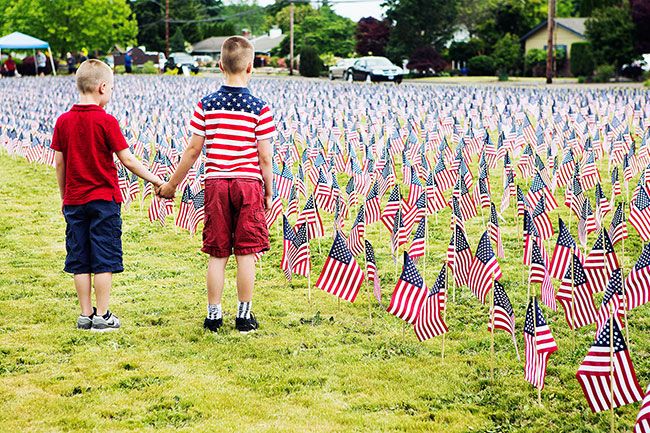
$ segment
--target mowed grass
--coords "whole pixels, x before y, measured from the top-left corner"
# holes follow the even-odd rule
[[[138,203],[123,211],[125,273],[115,276],[111,307],[124,323],[120,332],[101,335],[74,330],[78,307],[71,277],[62,272],[64,257],[64,226],[53,169],[0,155],[0,431],[160,431],[341,432],[345,431],[510,432],[600,432],[609,430],[609,413],[592,414],[574,375],[592,340],[594,326],[571,333],[561,313],[544,310],[560,349],[550,357],[541,407],[537,403],[537,392],[523,379],[523,361],[517,361],[510,337],[502,332],[495,333],[494,381],[490,380],[490,335],[487,331],[488,305],[481,305],[465,287],[456,291],[456,302],[449,301],[444,361],[441,356],[442,337],[419,343],[412,330],[368,298],[367,284],[354,304],[341,302],[313,287],[332,240],[329,236],[312,244],[313,269],[310,305],[305,278],[297,277],[289,284],[280,271],[281,239],[277,227],[272,227],[272,251],[261,260],[253,306],[262,326],[255,335],[241,336],[233,330],[235,305],[234,262],[229,263],[224,303],[226,328],[216,336],[203,331],[206,256],[199,252],[201,236],[174,229],[171,219],[165,227],[150,223]],[[524,355],[523,329],[526,301],[526,269],[521,263],[521,246],[510,208],[503,230],[507,258],[501,261],[503,281],[515,307],[519,350]],[[630,313],[631,355],[643,388],[650,382],[650,315],[646,306]],[[448,209],[430,221],[426,279],[430,286],[440,268],[450,236]],[[377,252],[386,306],[396,280],[394,265],[389,255],[388,231],[376,225],[367,230]],[[639,403],[615,410],[617,431],[630,431],[639,408]],[[631,227],[624,262],[628,270],[640,253],[640,241]],[[466,225],[473,250],[483,230],[480,216]],[[500,169],[492,171],[493,200],[500,201]],[[569,212],[562,206],[551,215],[556,226],[558,213],[566,218]],[[345,228],[350,229],[352,213]]]

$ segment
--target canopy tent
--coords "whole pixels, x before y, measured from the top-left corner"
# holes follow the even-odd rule
[[[45,49],[51,52],[49,43],[20,32],[15,32],[0,38],[0,56],[4,48],[6,50],[11,49],[26,50],[30,49],[34,50],[34,57],[35,55],[36,49]],[[52,56],[50,55],[50,61],[54,75],[56,75],[56,68],[54,64]],[[35,65],[36,67],[36,60]]]

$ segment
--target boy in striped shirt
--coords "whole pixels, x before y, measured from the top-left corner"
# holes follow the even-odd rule
[[[258,323],[250,310],[255,276],[255,254],[270,249],[268,229],[266,225],[265,210],[270,208],[272,199],[272,140],[276,133],[272,114],[267,104],[251,94],[247,86],[253,68],[254,48],[244,37],[234,36],[225,40],[222,46],[219,66],[224,75],[225,83],[219,90],[204,97],[198,103],[189,125],[192,136],[176,170],[168,182],[159,189],[158,194],[165,198],[173,198],[177,187],[206,146],[205,219],[202,251],[210,255],[207,274],[208,312],[203,326],[214,333],[222,326],[221,300],[224,286],[225,269],[229,256],[234,253],[237,261],[237,278],[238,308],[235,326],[242,334],[258,329]]]

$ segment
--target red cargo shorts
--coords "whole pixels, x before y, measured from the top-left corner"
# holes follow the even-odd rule
[[[246,255],[266,251],[270,249],[269,235],[265,217],[263,187],[261,180],[243,178],[231,179],[212,178],[205,181],[205,220],[203,232],[203,246],[202,251],[214,257],[229,257],[234,251],[234,255]]]

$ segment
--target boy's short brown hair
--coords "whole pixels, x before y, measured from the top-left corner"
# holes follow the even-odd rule
[[[76,73],[76,82],[78,90],[83,94],[87,94],[94,93],[99,85],[104,81],[108,81],[112,75],[112,71],[110,67],[102,61],[95,59],[90,59],[83,62],[78,69]]]
[[[237,74],[245,71],[249,63],[253,62],[254,51],[254,47],[246,38],[239,36],[233,36],[226,39],[222,44],[220,61],[223,69],[226,73]]]

